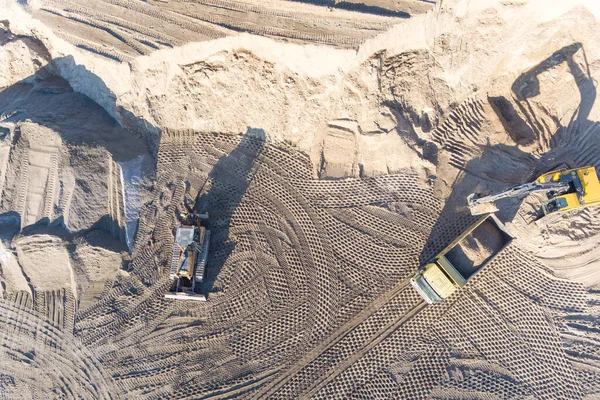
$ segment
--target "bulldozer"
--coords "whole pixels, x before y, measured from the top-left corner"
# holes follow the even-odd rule
[[[165,298],[174,299],[202,301],[206,301],[206,296],[197,292],[197,285],[203,282],[209,247],[210,237],[210,232],[202,223],[208,219],[208,213],[203,213],[199,214],[193,213],[180,213],[179,218],[181,223],[177,226],[176,231],[171,260],[170,277],[173,281],[171,290],[165,294]]]
[[[473,193],[467,197],[467,202],[472,215],[479,215],[498,211],[495,202],[501,199],[510,198],[522,198],[533,193],[546,193],[548,200],[542,205],[541,216],[545,216],[549,214],[572,210],[593,205],[600,204],[600,183],[595,167],[591,166],[572,169],[562,169],[545,173],[532,182],[508,188],[496,194],[489,194]]]

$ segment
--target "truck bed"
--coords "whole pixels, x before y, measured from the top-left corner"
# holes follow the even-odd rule
[[[497,226],[493,219],[489,218],[483,222],[461,240],[450,250],[444,256],[465,279],[468,279],[497,253],[504,247],[511,238]]]

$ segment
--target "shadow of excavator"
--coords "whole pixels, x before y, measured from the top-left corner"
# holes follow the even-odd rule
[[[564,47],[554,53],[535,67],[519,76],[512,85],[511,89],[523,113],[527,116],[529,125],[535,128],[541,129],[542,123],[536,119],[534,114],[531,111],[531,104],[529,104],[528,99],[536,97],[540,94],[540,86],[539,75],[560,63],[565,62],[569,68],[571,74],[575,80],[580,94],[581,101],[579,106],[571,118],[569,123],[575,122],[582,123],[587,120],[596,98],[596,85],[591,75],[585,50],[581,43],[575,43]],[[581,65],[576,61],[575,56],[580,50],[585,65]]]
[[[493,192],[500,191],[508,187],[532,181],[542,174],[563,165],[572,166],[572,160],[562,154],[559,147],[564,135],[579,135],[582,128],[592,123],[588,118],[596,98],[596,84],[591,75],[584,47],[579,43],[574,43],[555,52],[537,65],[519,76],[511,86],[513,97],[511,102],[504,97],[488,97],[489,102],[502,123],[504,128],[516,145],[511,146],[505,144],[482,146],[481,156],[467,162],[458,175],[452,187],[452,191],[445,204],[420,256],[420,263],[426,263],[478,218],[470,214],[466,201],[468,195],[481,190],[482,186]],[[576,82],[581,98],[580,104],[569,119],[568,126],[562,126],[554,132],[548,144],[550,149],[539,158],[520,149],[518,145],[529,145],[540,139],[544,131],[549,129],[542,119],[536,117],[530,100],[540,94],[540,74],[563,62],[567,64],[570,72]],[[498,201],[497,205],[499,210],[496,215],[504,222],[513,220],[521,205],[523,198],[509,198]],[[581,51],[584,66],[576,61],[576,56]],[[559,118],[553,117],[556,124],[560,126]],[[520,113],[514,108],[513,103],[519,109]],[[503,164],[503,168],[496,167]]]
[[[529,145],[540,139],[544,130],[548,129],[547,125],[535,115],[530,99],[534,98],[540,94],[540,75],[559,64],[565,62],[577,85],[581,100],[578,107],[571,117],[566,128],[575,124],[584,125],[587,120],[596,98],[596,84],[591,75],[585,51],[581,43],[575,43],[564,47],[552,54],[536,66],[520,75],[511,86],[512,96],[512,102],[503,96],[489,97],[489,102],[501,121],[505,130],[516,144],[523,145]],[[576,56],[580,51],[584,65],[577,62]],[[556,124],[560,125],[557,117],[553,116]],[[519,112],[513,108],[513,103],[517,106]],[[519,111],[524,118],[520,116]],[[562,129],[559,129],[558,135]]]

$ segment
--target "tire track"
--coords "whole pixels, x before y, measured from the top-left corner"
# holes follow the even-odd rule
[[[302,395],[309,398],[312,397],[330,382],[332,381],[345,370],[368,352],[387,338],[395,331],[421,311],[428,305],[425,301],[421,300],[408,312],[399,319],[392,323],[387,325],[377,336],[358,351],[353,353],[353,355],[336,368],[330,373],[317,380],[312,386],[308,393]]]
[[[333,17],[329,19],[315,17],[315,15],[307,12],[297,11],[292,12],[281,10],[276,10],[252,4],[241,3],[224,0],[179,0],[178,3],[203,5],[215,8],[219,8],[227,10],[264,15],[270,17],[280,17],[293,20],[300,21],[307,19],[315,26],[322,25],[327,25],[331,23],[330,19],[335,19],[338,26],[344,26],[355,29],[384,30],[389,28],[398,22],[390,18],[388,21],[381,21],[382,17],[371,18],[367,21],[361,20],[344,19],[343,17]]]
[[[133,61],[133,57],[126,54],[104,46],[98,45],[97,43],[87,40],[81,38],[61,31],[56,31],[55,34],[60,37],[78,47],[108,58],[112,59],[119,62],[125,62],[129,63]]]
[[[166,43],[172,46],[177,46],[183,44],[182,41],[174,37],[168,35],[164,32],[159,33],[142,25],[102,12],[97,11],[91,8],[64,2],[60,2],[60,0],[52,0],[45,3],[46,8],[51,6],[57,9],[59,8],[61,4],[66,4],[64,9],[65,11],[79,14],[88,18],[95,19],[111,24],[130,31],[136,32],[146,37],[151,38],[160,43]]]
[[[262,390],[252,397],[256,399],[274,396],[280,388],[281,388],[303,369],[313,362],[327,350],[339,342],[362,323],[410,286],[410,280],[406,278],[384,294],[372,302],[364,309],[317,346],[308,353],[281,376]]]

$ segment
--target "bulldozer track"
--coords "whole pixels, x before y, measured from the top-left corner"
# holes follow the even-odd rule
[[[12,299],[16,306],[20,307],[29,308],[29,309],[33,308],[33,300],[31,295],[29,292],[21,290],[21,291],[16,292],[12,297]]]
[[[361,44],[364,38],[358,37],[345,36],[338,34],[314,34],[306,32],[301,32],[294,30],[277,28],[270,26],[258,26],[254,24],[241,22],[232,17],[222,17],[218,15],[213,16],[207,13],[202,14],[184,11],[180,11],[179,14],[198,20],[223,27],[233,31],[237,31],[253,33],[265,36],[282,37],[333,45],[339,45],[345,47],[356,47]]]
[[[2,146],[4,147],[0,147],[0,195],[2,195],[4,190],[6,173],[7,171],[7,166],[9,159],[11,151],[10,147],[6,146],[6,147]]]
[[[74,45],[81,48],[92,52],[97,54],[114,60],[120,62],[132,62],[133,58],[126,54],[110,48],[103,46],[99,45],[95,42],[83,39],[65,32],[57,31],[56,35],[68,41]]]
[[[241,12],[249,12],[264,15],[271,17],[279,17],[296,20],[301,20],[308,18],[316,25],[324,24],[328,23],[328,19],[315,17],[315,15],[307,12],[276,10],[256,5],[223,0],[180,0],[179,3],[195,4],[208,6],[210,7]],[[390,27],[394,24],[393,20],[381,21],[381,17],[371,18],[365,14],[366,21],[345,19],[341,18],[336,18],[338,24],[358,29],[386,29]]]
[[[118,393],[148,399],[177,398],[435,398],[436,390],[482,392],[502,398],[582,398],[581,380],[590,379],[572,371],[571,363],[581,360],[578,354],[595,352],[596,322],[585,317],[591,306],[596,311],[600,300],[592,304],[583,285],[553,277],[535,257],[512,246],[497,254],[490,266],[442,304],[426,306],[406,279],[417,269],[421,259],[435,254],[471,223],[468,216],[445,213],[430,187],[411,174],[391,174],[378,177],[333,181],[315,180],[310,159],[284,144],[265,143],[259,139],[221,133],[165,130],[159,147],[155,185],[140,213],[139,237],[126,272],[105,284],[99,300],[75,314],[75,296],[67,290],[20,292],[0,301],[0,355],[11,378],[36,388],[45,397],[117,397]],[[207,303],[170,302],[162,298],[170,282],[168,275],[176,214],[195,199],[210,211],[211,247],[205,291],[210,294]],[[476,151],[479,146],[476,120],[482,116],[478,101],[457,107],[446,138],[440,130],[434,140],[449,152],[462,146]],[[109,165],[108,212],[118,223],[122,204],[116,164]],[[51,198],[59,197],[59,208],[66,212],[69,189],[58,185],[59,196],[49,195],[52,179],[49,171],[44,207],[44,215]],[[49,170],[57,169],[47,147],[27,161],[31,171],[47,166],[42,157],[48,156]],[[181,67],[193,73],[203,66],[191,64]],[[580,132],[592,136],[597,128],[591,125]],[[29,362],[42,370],[19,368]],[[583,215],[585,222],[594,223],[594,215]],[[16,184],[11,193],[17,200],[20,190]],[[22,251],[30,251],[34,244],[25,242]],[[578,147],[586,142],[578,138],[571,143]],[[591,152],[583,152],[583,159],[591,159]]]
[[[55,151],[51,156],[51,160],[48,173],[48,177],[45,191],[46,195],[44,201],[43,212],[42,217],[45,217],[51,220],[53,216],[55,198],[56,198],[57,177],[58,173],[58,160],[59,158],[58,151]]]
[[[180,27],[199,34],[211,39],[215,39],[226,35],[213,27],[196,22],[171,11],[163,11],[159,8],[146,4],[129,0],[102,0],[103,2],[121,7],[147,15],[169,23],[172,23]]]
[[[204,399],[213,399],[217,400],[226,399],[230,399],[241,395],[257,388],[264,384],[264,381],[272,376],[276,371],[270,371],[264,374],[260,377],[242,385],[237,386],[231,390],[223,391],[217,394],[206,394],[201,397]]]
[[[198,381],[194,385],[177,389],[179,397],[229,396],[228,392],[252,395],[273,379],[280,365],[287,365],[304,348],[315,348],[327,339],[327,333],[352,320],[389,287],[389,280],[401,281],[418,257],[414,251],[399,250],[408,245],[395,236],[390,240],[374,237],[367,242],[366,252],[375,254],[372,264],[382,276],[373,280],[363,273],[365,264],[353,250],[348,260],[343,260],[328,242],[343,240],[345,249],[353,241],[361,240],[377,227],[368,222],[368,212],[361,211],[359,204],[370,207],[372,197],[364,195],[374,188],[391,200],[420,201],[420,196],[401,194],[412,182],[400,177],[362,182],[347,182],[351,196],[339,204],[329,202],[325,208],[319,203],[330,190],[341,201],[343,193],[332,185],[311,185],[310,166],[303,157],[295,158],[285,146],[271,146],[257,157],[259,166],[251,168],[252,184],[244,193],[244,200],[235,210],[245,217],[231,223],[213,216],[215,225],[228,227],[228,234],[215,229],[214,243],[233,240],[238,243],[236,251],[228,256],[223,247],[215,246],[208,265],[226,257],[218,280],[229,289],[200,307],[159,301],[168,283],[168,268],[175,211],[181,208],[191,186],[226,194],[237,193],[245,183],[243,160],[252,155],[256,144],[251,141],[243,146],[227,135],[172,131],[165,134],[159,150],[157,184],[160,207],[146,209],[140,214],[165,222],[150,224],[141,223],[141,232],[155,236],[156,245],[137,248],[130,278],[105,292],[99,301],[77,315],[74,333],[104,361],[104,366],[127,392],[146,390],[150,398],[169,397],[163,386],[180,373]],[[358,317],[358,325],[322,349],[315,365],[337,354],[322,372],[329,372],[349,358],[353,350],[360,350],[395,318],[393,313],[403,314],[415,295],[408,287],[378,309]],[[311,367],[300,371],[301,390],[284,390],[291,395],[302,393],[316,377]],[[199,169],[196,179],[186,186],[189,162]],[[212,155],[214,164],[225,157],[229,159],[227,168],[210,166],[205,155]],[[390,268],[379,254],[382,250],[403,267]],[[405,228],[401,219],[398,235],[410,235],[416,225]],[[195,363],[178,368],[172,366],[193,355]],[[133,360],[146,359],[150,369],[137,369]],[[208,358],[213,363],[211,376],[202,375]],[[249,367],[248,360],[262,359],[262,369]],[[354,208],[356,213],[344,214],[338,204]],[[197,346],[193,348],[179,343],[192,337]],[[185,325],[199,319],[210,321],[210,325]],[[381,222],[397,220],[382,211]],[[335,274],[343,274],[348,288],[342,286]],[[219,179],[202,171],[214,168]],[[267,378],[256,380],[264,371],[272,371]],[[367,286],[374,294],[362,294]],[[156,340],[173,344],[158,346]],[[125,335],[112,336],[117,329]],[[287,162],[298,167],[285,168]],[[220,202],[226,211],[229,204]],[[349,233],[346,239],[340,230]],[[425,238],[414,237],[420,243]],[[237,152],[239,159],[230,157]]]
[[[80,394],[86,393],[95,398],[109,399],[117,396],[111,380],[99,369],[99,362],[69,341],[73,338],[65,333],[55,325],[44,321],[34,314],[5,302],[0,301],[0,334],[3,344],[3,349],[0,355],[3,359],[3,371],[24,380],[29,382],[38,389],[40,394],[59,391],[63,395],[76,397]],[[34,380],[30,374],[32,371],[24,370],[18,366],[20,359],[27,359],[31,357],[30,353],[22,353],[22,348],[34,349],[35,353],[35,360],[41,371],[45,371],[41,380],[39,375]],[[12,352],[20,355],[18,359],[6,359],[6,352]],[[55,386],[60,382],[64,385],[60,388]]]
[[[27,200],[27,191],[29,184],[29,155],[27,150],[23,150],[21,156],[19,180],[17,209],[21,216],[21,225],[23,226],[26,220]]]
[[[91,8],[78,5],[74,3],[70,3],[57,1],[46,1],[46,7],[51,7],[56,10],[60,10],[61,3],[65,5],[65,11],[73,13],[76,13],[91,19],[97,19],[106,23],[111,24],[132,32],[136,32],[142,35],[153,39],[159,43],[166,43],[172,46],[176,46],[182,44],[180,40],[174,37],[168,35],[163,32],[161,34],[143,25],[139,24],[102,12],[97,11]]]
[[[467,161],[475,156],[477,147],[485,144],[480,137],[480,131],[484,117],[483,100],[469,99],[459,105],[439,127],[433,131],[433,136],[435,141],[450,152],[451,156],[450,164],[462,170],[465,166]]]

